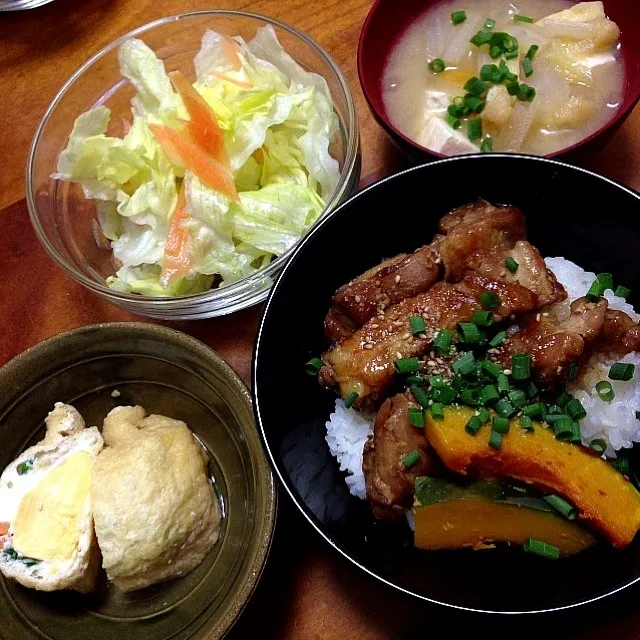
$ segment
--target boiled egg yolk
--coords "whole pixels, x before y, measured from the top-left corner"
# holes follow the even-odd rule
[[[88,452],[78,452],[71,455],[63,462],[57,466],[30,491],[23,497],[13,523],[13,546],[19,553],[32,558],[49,561],[69,559],[73,554],[78,544],[85,507],[90,488],[92,466]]]

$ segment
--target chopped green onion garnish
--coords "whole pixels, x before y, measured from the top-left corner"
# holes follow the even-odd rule
[[[504,54],[506,59],[508,60],[517,58],[519,54],[518,50],[512,50],[514,51],[509,51]]]
[[[500,373],[497,377],[497,381],[498,389],[503,393],[509,392],[510,387],[508,377],[504,373]]]
[[[553,425],[556,439],[562,441],[575,441],[577,424],[571,419],[567,415],[556,420]],[[579,428],[577,434],[579,438]]]
[[[486,291],[480,294],[479,299],[483,307],[487,309],[491,309],[499,307],[501,303],[499,296],[493,292]]]
[[[446,118],[446,122],[455,130],[460,128],[462,124],[462,121],[458,118],[454,117],[449,114],[448,114]]]
[[[604,292],[604,290],[598,278],[596,278],[592,284],[587,292],[586,296],[588,300],[592,302],[596,302],[600,298]]]
[[[480,404],[487,405],[492,403],[500,399],[499,393],[495,385],[488,385],[483,387],[479,395],[478,400]]]
[[[597,383],[595,387],[598,395],[600,399],[606,402],[611,402],[615,397],[615,393],[610,382],[603,380]]]
[[[419,372],[420,368],[420,363],[418,357],[412,357],[408,358],[400,359],[394,361],[394,366],[397,372],[402,374]]]
[[[489,342],[490,347],[496,348],[502,345],[507,338],[507,335],[505,331],[501,331],[495,335]]]
[[[475,311],[472,317],[472,323],[479,326],[490,326],[493,321],[493,313],[490,311],[477,310],[479,311]]]
[[[470,40],[471,43],[479,47],[485,44],[487,44],[492,40],[493,34],[489,32],[485,31],[480,31],[473,36]]]
[[[468,406],[477,406],[479,399],[479,390],[470,388],[461,390],[460,395],[460,401],[464,404]]]
[[[17,464],[16,469],[18,475],[23,475],[27,473],[31,470],[33,469],[33,461],[29,460]]]
[[[431,406],[431,415],[434,420],[444,420],[444,408],[443,404],[438,402],[434,402]]]
[[[528,388],[527,389],[527,393],[530,398],[534,398],[537,394],[538,390],[536,386],[533,382],[529,382]]]
[[[467,16],[466,11],[462,10],[460,11],[456,11],[451,14],[451,21],[453,25],[457,25],[463,22],[467,19]]]
[[[614,293],[615,296],[620,297],[624,299],[626,299],[630,293],[630,289],[619,284]]]
[[[442,388],[445,384],[444,377],[441,375],[434,375],[429,377],[429,383],[431,388],[433,388],[437,389]]]
[[[603,293],[608,289],[613,291],[614,285],[613,277],[611,273],[602,273],[597,275],[597,279],[600,283]]]
[[[495,363],[488,360],[483,360],[480,364],[481,368],[488,373],[494,377],[497,377],[502,371],[501,367]]]
[[[496,403],[494,408],[496,412],[500,417],[509,418],[516,413],[516,408],[507,400],[503,399]]]
[[[513,96],[517,96],[519,92],[520,88],[519,82],[515,81],[509,81],[506,85],[509,95]]]
[[[471,373],[475,370],[475,360],[474,356],[472,352],[467,352],[460,357],[452,362],[451,367],[455,373],[463,375],[467,375]]]
[[[423,408],[427,408],[429,405],[429,401],[430,399],[427,393],[422,389],[416,385],[411,385],[410,389],[412,394],[415,399]]]
[[[424,318],[421,316],[418,315],[414,316],[410,316],[409,321],[411,331],[413,335],[417,335],[426,331],[426,324]]]
[[[487,19],[484,24],[484,28],[489,30],[494,28],[496,23],[495,20],[491,19]]]
[[[508,393],[508,397],[510,402],[512,403],[514,407],[518,408],[522,408],[526,404],[527,400],[525,393],[521,390],[517,389],[518,390],[513,390]]]
[[[441,329],[438,333],[434,341],[434,350],[440,355],[447,355],[451,346],[453,337],[453,333],[446,329]]]
[[[556,400],[556,404],[561,407],[564,408],[567,404],[572,398],[573,396],[565,391],[563,391],[557,396]]]
[[[580,400],[576,398],[572,398],[566,405],[566,410],[573,420],[579,421],[586,417],[587,413],[582,404]]]
[[[492,138],[487,136],[482,142],[481,145],[480,149],[482,153],[489,153],[493,152],[493,140]]]
[[[568,415],[560,412],[556,413],[551,411],[549,411],[546,416],[545,421],[551,425],[554,425],[558,420],[565,419],[572,419]]]
[[[458,323],[457,327],[462,341],[467,344],[478,344],[481,340],[482,336],[475,323]]]
[[[540,402],[536,402],[525,406],[523,409],[523,414],[532,418],[542,418],[545,413],[544,403]]]
[[[625,476],[629,477],[631,471],[630,467],[629,458],[625,456],[621,456],[611,461],[612,466]]]
[[[524,73],[526,77],[530,77],[533,73],[534,71],[532,63],[530,59],[525,57],[522,61],[522,65]]]
[[[452,101],[453,105],[454,105],[458,107],[462,107],[464,104],[464,97],[462,96],[455,96]]]
[[[482,137],[482,118],[474,118],[467,123],[467,134],[472,143],[475,140],[480,140]]]
[[[324,362],[319,358],[313,358],[305,364],[305,369],[307,374],[313,376],[317,375],[322,367],[324,366]]]
[[[425,376],[418,374],[413,374],[415,375],[411,375],[406,378],[406,382],[409,384],[414,384],[422,386],[424,386],[426,380]]]
[[[456,119],[464,117],[464,110],[462,106],[458,106],[454,104],[450,104],[447,108],[447,112],[449,116]]]
[[[445,70],[446,66],[444,61],[439,58],[433,60],[428,64],[428,68],[434,73],[440,73]]]
[[[532,44],[534,45],[531,45],[525,57],[526,58],[530,60],[533,60],[535,56],[539,49],[538,45]]]
[[[630,363],[625,363],[619,362],[612,365],[609,371],[608,377],[612,380],[627,381],[631,380],[633,378],[635,371],[635,365]]]
[[[481,96],[488,91],[488,85],[477,77],[474,76],[467,81],[463,87],[465,91],[472,94],[476,96]]]
[[[359,396],[360,395],[356,392],[351,392],[344,400],[344,404],[346,408],[348,408],[352,407],[354,403],[355,403]]]
[[[574,362],[569,365],[568,372],[568,380],[571,382],[575,381],[577,373],[577,366]]]
[[[408,412],[409,421],[411,425],[418,428],[422,428],[425,426],[424,415],[423,410],[419,408],[415,407],[409,407]]]
[[[445,384],[442,388],[436,389],[434,395],[434,399],[444,404],[451,404],[455,398],[457,394],[456,390],[452,386]]]
[[[531,358],[529,354],[523,353],[517,353],[511,356],[511,362],[512,376],[514,380],[527,380],[530,376],[530,370]]]
[[[498,416],[494,416],[492,420],[492,430],[500,434],[504,434],[508,433],[510,428],[510,424],[508,418]]]
[[[499,450],[501,446],[502,442],[502,434],[501,434],[494,430],[492,430],[489,439],[489,445],[494,449]]]
[[[595,439],[589,443],[590,448],[597,452],[598,454],[603,455],[607,447],[606,441],[602,439]]]
[[[499,46],[495,45],[492,45],[489,50],[489,54],[492,59],[496,59],[497,58],[502,54],[502,50]]]
[[[478,416],[478,417],[481,421],[484,424],[488,422],[490,417],[490,415],[487,409],[483,407],[479,409]]]
[[[525,542],[523,548],[525,552],[540,556],[548,559],[557,560],[560,556],[560,551],[558,547],[554,546],[533,538],[528,538]]]
[[[529,416],[523,415],[519,417],[520,423],[520,424],[523,429],[528,432],[532,432],[535,430],[534,427],[532,419]]]
[[[494,64],[486,64],[481,67],[480,74],[480,79],[483,81],[491,81],[495,77],[495,73],[498,72],[498,66]]]
[[[402,462],[405,468],[409,468],[415,464],[420,458],[420,452],[416,449],[405,456]]]
[[[484,101],[476,95],[469,93],[464,98],[465,102],[465,106],[469,108],[471,112],[479,114],[481,113],[485,105]]]
[[[532,102],[535,98],[536,94],[536,89],[533,87],[522,82],[519,86],[517,96],[520,101]]]
[[[465,427],[465,431],[471,435],[476,435],[482,426],[483,422],[481,420],[479,416],[473,415],[468,421]]]
[[[516,22],[520,22],[533,23],[534,21],[532,17],[517,14],[513,16],[513,21]]]
[[[505,266],[511,273],[515,273],[517,270],[519,265],[517,261],[511,257],[507,257],[504,262]]]
[[[576,517],[576,509],[569,503],[558,495],[552,494],[543,497],[543,500],[564,517],[569,520],[574,520]]]

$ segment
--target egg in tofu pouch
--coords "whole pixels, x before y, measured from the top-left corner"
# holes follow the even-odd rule
[[[159,415],[146,416],[144,408],[121,406],[112,410],[104,420],[103,433],[106,446],[98,458],[92,479],[91,492],[96,532],[103,558],[103,566],[112,582],[122,591],[131,591],[184,575],[200,564],[218,538],[221,518],[218,504],[208,477],[206,465],[201,448],[184,422]]]
[[[95,586],[100,566],[100,556],[94,531],[90,497],[91,476],[96,459],[103,446],[103,439],[96,427],[86,428],[83,418],[73,406],[57,402],[45,420],[46,434],[43,440],[26,450],[6,468],[0,477],[0,570],[5,577],[14,579],[26,587],[44,591],[70,589],[85,593],[91,591]]]

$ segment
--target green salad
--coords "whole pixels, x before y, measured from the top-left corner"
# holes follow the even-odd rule
[[[117,272],[106,281],[116,291],[153,296],[173,296],[202,292],[217,286],[225,286],[253,273],[290,248],[320,216],[339,179],[339,166],[328,150],[339,124],[326,81],[320,76],[306,71],[283,50],[272,27],[264,26],[249,43],[208,30],[194,61],[196,82],[192,84],[180,72],[167,73],[161,60],[140,39],[127,40],[119,49],[120,72],[135,87],[131,120],[124,122],[124,137],[107,136],[110,127],[122,126],[120,122],[113,122],[108,108],[102,105],[79,116],[75,123],[66,149],[61,153],[54,178],[80,184],[86,197],[96,201],[101,242],[109,242]]]

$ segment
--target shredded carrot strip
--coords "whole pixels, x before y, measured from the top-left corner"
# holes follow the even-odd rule
[[[222,72],[215,70],[213,70],[209,73],[213,76],[224,81],[234,84],[243,89],[250,90],[255,86],[249,83],[232,77]]]

